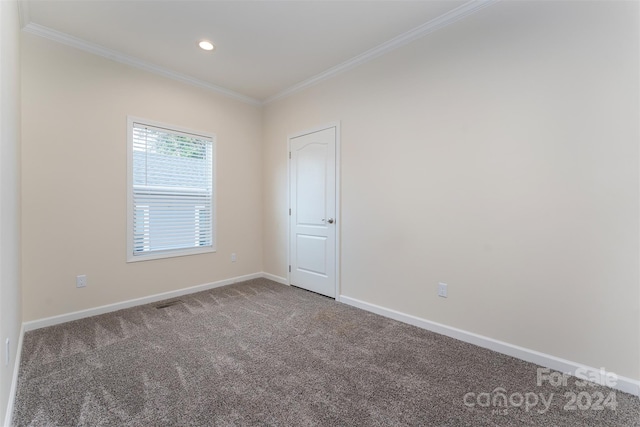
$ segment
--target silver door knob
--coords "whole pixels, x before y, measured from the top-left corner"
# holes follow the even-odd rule
[[[330,224],[333,224],[334,223],[334,219],[333,218],[329,218],[327,222]]]

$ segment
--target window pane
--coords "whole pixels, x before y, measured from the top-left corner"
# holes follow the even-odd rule
[[[133,208],[133,255],[142,255],[156,252],[207,247],[213,247],[212,170],[213,139],[136,123],[132,126],[132,168],[133,186],[132,190]]]

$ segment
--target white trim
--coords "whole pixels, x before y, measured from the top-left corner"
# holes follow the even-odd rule
[[[23,31],[58,42],[87,52],[113,60],[130,66],[150,72],[175,80],[210,90],[246,103],[257,106],[263,105],[261,101],[256,99],[222,87],[195,78],[136,58],[81,39],[34,23],[28,23],[23,29]]]
[[[181,289],[148,296],[78,311],[36,320],[25,322],[23,323],[24,331],[26,332],[71,321],[77,320],[98,315],[159,301],[203,291],[244,281],[264,277],[264,273],[254,273],[241,276]]]
[[[587,370],[587,376],[591,373],[601,376],[601,370],[532,350],[431,321],[342,295],[336,301],[386,317],[406,323],[488,349],[562,372],[572,373],[579,369]],[[264,272],[260,272],[177,290],[70,313],[36,320],[23,323],[20,331],[8,404],[4,422],[5,427],[11,426],[13,410],[17,388],[19,369],[23,344],[24,333],[30,331],[71,321],[133,307],[228,285],[235,283],[258,278],[265,278],[286,285],[286,278]],[[640,396],[640,381],[625,377],[617,376],[617,383],[613,388],[633,395]]]
[[[291,151],[291,140],[298,137],[329,129],[335,128],[335,220],[336,224],[335,253],[335,299],[338,300],[340,293],[340,273],[341,269],[340,264],[341,220],[341,215],[340,192],[341,184],[340,180],[341,160],[340,151],[341,153],[340,121],[335,121],[326,124],[291,134],[287,137],[287,156],[290,156]],[[287,157],[287,186],[288,198],[287,198],[289,209],[291,209],[291,166],[290,157]],[[291,215],[288,215],[287,240],[287,264],[290,265],[291,261]],[[291,284],[291,273],[287,267],[287,272],[286,283]]]
[[[264,100],[263,104],[267,104],[287,97],[291,95],[321,82],[332,78],[340,74],[372,60],[380,56],[397,49],[409,43],[447,26],[493,4],[499,0],[472,0],[417,27],[391,39],[371,49],[325,71],[292,86]]]
[[[8,427],[12,425],[12,417],[13,413],[18,381],[19,369],[21,361],[21,357],[23,340],[25,330],[24,323],[20,329],[17,349],[15,358],[14,363],[14,367],[10,389],[9,394],[9,399],[7,405],[4,423],[4,427]]]
[[[338,301],[373,313],[456,339],[548,368],[572,375],[579,371],[588,378],[602,378],[602,370],[533,350],[497,340],[467,331],[431,321],[349,297],[340,294]],[[617,381],[613,388],[640,397],[640,381],[625,377],[616,375]]]
[[[314,133],[335,127],[338,131],[341,123],[338,119],[337,121],[333,121],[328,123],[310,128],[304,130],[299,132],[295,132],[288,135],[288,140],[299,137]]]
[[[265,278],[286,285],[286,279],[269,273],[262,272],[260,273],[255,273],[209,283],[139,298],[70,313],[26,322],[23,323],[20,330],[16,355],[14,362],[14,368],[7,407],[3,426],[8,427],[12,425],[12,418],[16,394],[23,342],[24,333],[30,331],[71,321],[85,318],[133,307],[203,291],[257,278]]]
[[[147,261],[152,260],[210,253],[217,252],[217,208],[216,204],[217,194],[216,188],[217,164],[217,137],[214,133],[195,130],[128,115],[127,120],[127,216],[127,248],[126,259],[127,263]],[[156,251],[146,254],[134,255],[133,232],[134,224],[133,213],[134,209],[133,194],[133,129],[135,124],[157,128],[172,133],[179,132],[188,135],[210,140],[212,152],[212,182],[211,209],[212,245],[205,247],[195,247],[165,251]]]
[[[342,225],[341,206],[341,132],[340,121],[337,121],[332,124],[336,129],[336,137],[335,142],[336,146],[335,161],[335,218],[336,222],[335,251],[335,277],[336,283],[335,285],[336,299],[341,295],[341,236]]]
[[[38,24],[30,22],[27,0],[20,0],[19,5],[21,25],[24,31],[42,37],[156,74],[172,79],[213,91],[252,105],[261,106],[284,98],[363,64],[458,21],[497,2],[499,0],[472,0],[417,27],[391,39],[363,53],[279,92],[262,101],[231,90],[142,60],[102,46]]]
[[[20,28],[25,28],[30,22],[30,18],[28,0],[18,0],[18,8],[19,14]]]
[[[289,283],[286,277],[282,277],[272,274],[264,272],[263,271],[262,276],[262,277],[284,285],[289,285]]]

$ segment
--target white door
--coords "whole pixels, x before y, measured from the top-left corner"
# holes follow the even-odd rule
[[[336,126],[323,130],[296,137],[290,139],[290,279],[290,284],[331,297],[336,297],[336,132]]]

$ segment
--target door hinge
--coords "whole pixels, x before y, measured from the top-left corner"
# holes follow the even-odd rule
[[[289,153],[289,159],[291,159],[292,158],[291,153],[290,151]]]
[[[291,265],[289,265],[289,272],[291,272]]]
[[[291,215],[291,208],[289,208],[289,215]]]

